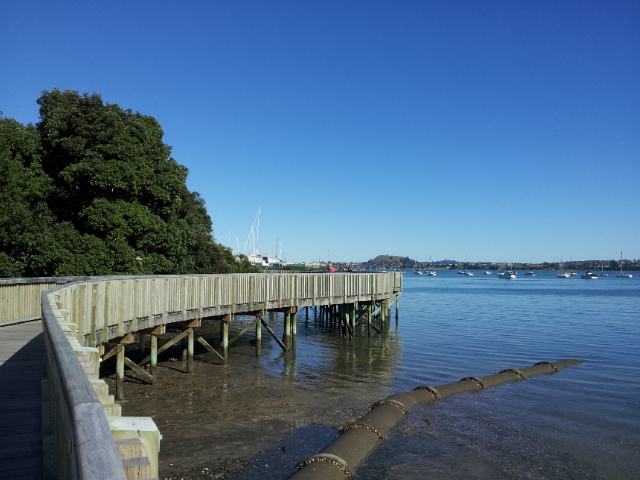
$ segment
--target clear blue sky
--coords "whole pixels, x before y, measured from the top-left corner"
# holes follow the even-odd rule
[[[202,194],[214,225],[216,241],[242,249],[259,207],[260,211],[259,250],[274,254],[277,240],[287,260],[363,261],[384,253],[418,259],[523,262],[600,259],[640,258],[640,1],[624,1],[332,1],[60,1],[0,0],[0,111],[22,123],[37,122],[39,93],[55,88],[100,93],[105,101],[157,118],[175,159],[189,169],[188,187]]]

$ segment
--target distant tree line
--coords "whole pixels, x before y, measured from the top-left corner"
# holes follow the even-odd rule
[[[212,221],[199,194],[188,190],[186,184],[188,170],[170,157],[171,147],[163,143],[163,130],[153,117],[120,108],[117,104],[104,103],[100,95],[54,89],[43,93],[37,101],[40,107],[40,122],[26,125],[0,115],[0,277],[17,277],[82,275],[222,273],[256,271],[245,258],[237,262],[231,250],[216,243],[212,233]]]
[[[603,261],[598,260],[578,261],[573,261],[566,264],[545,262],[533,264],[529,263],[514,263],[510,264],[498,263],[459,262],[455,260],[442,260],[430,262],[420,261],[405,257],[386,255],[378,255],[378,256],[366,262],[359,264],[352,264],[357,268],[382,268],[405,269],[443,268],[458,269],[505,269],[507,268],[517,270],[556,270],[560,269],[579,270],[598,270],[602,268],[607,271],[616,271],[620,269],[632,271],[635,270],[640,270],[640,262],[631,260],[624,260],[621,264],[615,260]]]

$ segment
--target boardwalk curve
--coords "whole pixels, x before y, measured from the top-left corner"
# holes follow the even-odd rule
[[[203,318],[219,320],[222,332],[234,314],[256,314],[256,319],[270,311],[285,312],[293,318],[300,307],[331,305],[347,305],[352,307],[361,303],[384,312],[402,291],[402,272],[350,274],[263,274],[86,278],[42,292],[41,305],[44,344],[46,348],[47,372],[51,422],[50,450],[54,452],[56,478],[88,478],[140,479],[158,477],[157,458],[161,435],[153,421],[146,417],[121,417],[119,407],[109,393],[105,382],[98,378],[100,360],[111,353],[124,358],[123,349],[105,353],[104,345],[108,341],[124,342],[134,331],[153,334],[163,333],[167,324],[180,325],[188,331],[191,351],[193,343],[192,329],[197,328]],[[295,319],[291,333],[295,335]]]

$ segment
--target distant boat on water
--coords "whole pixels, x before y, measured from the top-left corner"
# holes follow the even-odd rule
[[[608,273],[605,273],[604,270],[603,264],[601,261],[601,272],[600,276],[603,277],[609,276],[608,275]]]
[[[564,264],[562,263],[560,263],[560,268],[557,275],[558,278],[570,278],[570,273],[564,271]]]
[[[587,271],[585,274],[581,275],[581,278],[586,279],[596,279],[598,278],[597,275],[596,275],[590,271]]]
[[[517,277],[517,272],[512,270],[508,270],[510,271],[502,272],[498,273],[498,278],[507,279],[516,279]],[[510,267],[511,269],[511,264]]]
[[[621,252],[620,269],[620,273],[615,275],[617,276],[615,277],[622,278],[632,278],[632,276],[630,273],[624,272],[623,273],[622,256],[622,250]]]

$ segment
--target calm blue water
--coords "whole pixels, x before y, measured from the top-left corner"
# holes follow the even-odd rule
[[[486,376],[508,368],[522,368],[538,362],[574,358],[584,362],[551,375],[535,377],[482,391],[450,397],[430,406],[416,407],[389,435],[389,439],[357,470],[362,479],[475,479],[498,478],[574,479],[638,479],[640,466],[640,274],[629,280],[603,276],[597,280],[557,279],[555,272],[537,272],[535,278],[521,275],[515,280],[504,280],[477,272],[472,278],[449,271],[438,271],[438,277],[405,275],[404,290],[399,303],[399,319],[387,334],[368,337],[360,333],[355,342],[347,342],[318,323],[313,314],[299,316],[296,353],[283,355],[267,351],[259,361],[266,374],[279,375],[303,394],[307,394],[326,408],[356,407],[420,385],[441,385],[469,376]]]

